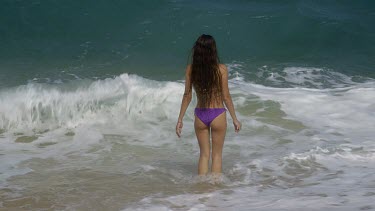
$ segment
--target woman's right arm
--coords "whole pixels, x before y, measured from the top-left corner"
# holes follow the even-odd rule
[[[185,91],[182,99],[180,111],[176,127],[176,133],[179,138],[181,136],[181,132],[183,125],[183,121],[182,121],[186,111],[192,99],[192,85],[190,77],[191,77],[191,65],[188,65],[185,72]]]
[[[241,124],[238,120],[236,116],[234,107],[231,96],[229,91],[228,82],[228,71],[226,66],[224,65],[220,65],[220,70],[222,78],[222,94],[223,100],[232,118],[235,130],[235,132],[239,132],[241,128]]]

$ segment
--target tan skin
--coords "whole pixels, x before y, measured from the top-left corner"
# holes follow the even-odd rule
[[[226,112],[223,112],[211,122],[209,127],[204,124],[200,119],[195,116],[194,126],[200,149],[200,155],[198,167],[198,175],[206,175],[209,170],[210,148],[210,130],[211,128],[212,144],[212,161],[211,172],[214,174],[221,174],[222,170],[222,151],[227,127]],[[234,107],[228,86],[228,71],[225,65],[220,64],[219,67],[222,78],[222,102],[213,102],[210,104],[210,108],[223,108],[225,104],[233,120],[234,128],[237,133],[241,130],[241,124],[238,120],[235,113]],[[185,90],[182,101],[176,129],[176,133],[178,137],[181,137],[181,132],[183,125],[182,120],[191,101],[192,97],[192,85],[190,80],[191,70],[190,64],[186,69],[185,78]],[[198,106],[200,103],[198,98],[198,100]]]

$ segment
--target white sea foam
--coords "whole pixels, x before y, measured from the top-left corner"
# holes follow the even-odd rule
[[[336,196],[327,196],[323,193],[319,192],[319,190],[315,190],[309,194],[301,194],[300,196],[296,196],[299,190],[284,190],[283,193],[277,193],[266,190],[262,190],[258,187],[244,187],[235,189],[230,191],[220,190],[198,194],[184,194],[173,196],[161,197],[163,196],[153,196],[142,199],[139,203],[135,204],[124,209],[124,211],[133,210],[154,210],[158,209],[163,210],[186,210],[247,210],[267,211],[270,210],[322,210],[326,209],[335,210],[352,210],[365,205],[370,202],[364,198],[361,198],[359,193],[355,193],[355,199],[348,201],[345,203]]]
[[[317,147],[306,152],[298,153],[291,153],[283,158],[283,168],[288,168],[292,165],[292,168],[299,168],[311,170],[312,167],[314,171],[317,168],[324,169],[328,169],[331,171],[340,171],[343,166],[350,166],[350,168],[363,168],[368,170],[361,170],[363,174],[367,171],[371,171],[368,166],[374,165],[375,160],[375,156],[374,149],[369,149],[366,147],[362,147],[359,149],[351,148],[344,145],[340,145],[333,148],[325,148]],[[355,178],[360,175],[354,175],[351,173],[347,173],[346,178]]]
[[[271,68],[267,66],[263,66],[256,71],[257,80],[261,80],[263,85],[264,84],[268,86],[288,88],[295,87],[322,89],[339,88],[348,87],[360,84],[367,81],[374,81],[374,79],[358,76],[349,76],[339,72],[324,68],[308,67],[286,67],[280,70],[279,68]]]
[[[80,124],[89,124],[95,122],[109,122],[109,118],[113,121],[119,121],[127,119],[164,119],[171,118],[172,111],[177,111],[175,105],[179,99],[181,91],[183,88],[182,84],[169,82],[160,83],[148,80],[132,75],[123,74],[117,78],[95,81],[87,86],[79,87],[76,89],[67,91],[61,88],[55,86],[36,84],[31,84],[0,92],[0,128],[12,131],[38,130],[55,129],[61,127],[74,127]]]
[[[39,161],[34,159],[31,165],[27,161],[34,158],[55,160],[58,164],[53,170],[63,172],[89,168],[109,176],[119,175],[135,183],[133,188],[144,184],[137,183],[143,180],[160,188],[160,193],[145,194],[142,199],[126,206],[125,210],[173,210],[177,207],[186,210],[213,210],[218,206],[224,210],[245,210],[250,206],[257,210],[297,210],[320,202],[314,209],[329,209],[343,199],[333,187],[354,197],[351,202],[346,204],[345,208],[355,208],[370,201],[360,194],[371,194],[371,191],[361,192],[373,179],[372,175],[375,149],[373,142],[375,123],[374,108],[375,84],[371,81],[323,89],[299,87],[282,88],[270,87],[247,82],[241,74],[241,65],[230,67],[230,86],[233,100],[244,129],[238,134],[234,133],[229,115],[224,154],[224,176],[218,184],[213,176],[200,179],[195,177],[196,166],[199,150],[193,129],[193,105],[187,110],[182,139],[175,138],[174,129],[183,90],[183,82],[160,82],[126,74],[103,80],[91,81],[83,80],[71,86],[64,84],[33,84],[0,91],[0,173],[0,185],[4,186],[10,177],[36,171]],[[203,185],[213,187],[210,192],[192,194],[193,187]],[[305,83],[296,76],[291,83]],[[162,187],[168,187],[166,192]]]
[[[319,130],[324,133],[344,133],[350,136],[352,134],[354,138],[360,136],[365,140],[373,139],[374,135],[373,128],[375,128],[375,114],[374,110],[375,102],[375,82],[371,82],[363,84],[355,85],[350,87],[342,88],[326,89],[322,90],[318,89],[298,88],[273,88],[255,84],[242,83],[240,87],[244,94],[250,94],[255,95],[264,100],[270,100],[275,101],[281,104],[281,109],[287,113],[288,117],[299,121],[308,126]]]

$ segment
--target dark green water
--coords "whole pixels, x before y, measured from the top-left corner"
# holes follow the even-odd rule
[[[277,69],[296,66],[325,68],[351,76],[356,75],[375,78],[375,26],[375,1],[311,1],[307,0],[293,1],[186,1],[179,0],[171,1],[102,1],[72,1],[50,1],[2,0],[0,10],[0,88],[24,84],[33,79],[38,82],[68,81],[77,78],[106,78],[126,72],[157,80],[173,80],[180,79],[191,47],[197,36],[203,33],[212,34],[217,40],[220,56],[224,63],[242,63],[242,73],[256,72],[264,65]],[[251,75],[248,80],[255,80]]]

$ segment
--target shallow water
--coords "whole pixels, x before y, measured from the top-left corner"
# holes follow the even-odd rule
[[[0,95],[2,114],[0,124],[3,129],[1,136],[1,209],[111,210],[245,210],[250,207],[259,210],[298,210],[308,206],[310,210],[332,209],[336,210],[373,209],[372,198],[375,194],[373,167],[375,159],[375,146],[373,142],[375,81],[369,79],[360,83],[352,81],[350,77],[342,75],[347,83],[341,84],[330,83],[330,88],[323,89],[302,87],[282,88],[259,85],[245,80],[230,64],[230,84],[233,100],[244,128],[239,134],[235,134],[230,121],[224,149],[223,178],[198,178],[195,173],[199,152],[193,129],[193,106],[189,107],[184,123],[182,139],[178,139],[174,133],[175,116],[178,112],[184,81],[174,82],[151,81],[138,76],[125,74],[104,80],[82,82],[81,86],[69,89],[55,85],[32,84],[2,91]],[[293,67],[293,74],[287,68],[285,80],[294,80],[296,70],[307,79],[299,84],[314,81],[305,68]],[[270,76],[269,81],[274,84],[274,79]]]

